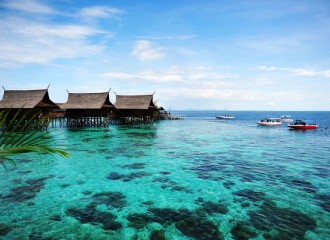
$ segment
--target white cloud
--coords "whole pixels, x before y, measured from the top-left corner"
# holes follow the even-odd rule
[[[330,78],[330,69],[328,70],[326,70],[322,71],[323,75],[328,78]]]
[[[186,40],[196,38],[196,35],[186,35],[182,34],[184,35],[177,35],[169,36],[171,35],[165,36],[137,36],[138,39],[149,40]]]
[[[319,76],[323,77],[330,78],[330,69],[322,70],[318,70],[307,68],[298,68],[284,67],[280,67],[270,66],[272,67],[266,66],[257,66],[258,71],[259,70],[266,71],[285,71],[295,74],[293,75],[308,77]]]
[[[112,72],[110,73],[105,73],[101,75],[104,77],[119,79],[133,79],[137,77],[135,74],[126,73],[120,72]]]
[[[302,76],[314,76],[319,75],[319,72],[313,70],[301,68],[296,68],[298,69],[292,69],[292,72],[297,75]]]
[[[5,27],[0,27],[0,67],[15,67],[23,64],[36,63],[47,63],[59,59],[82,57],[89,56],[100,52],[105,47],[101,42],[103,38],[111,36],[113,34],[96,28],[77,24],[57,24],[44,22],[42,23],[36,20],[20,17],[5,17],[0,20],[0,26],[7,26]],[[93,37],[97,36],[101,40],[93,43],[89,42],[89,38]]]
[[[142,71],[144,72],[134,73],[133,74],[129,73],[115,72],[101,74],[105,77],[118,79],[129,80],[134,79],[138,81],[145,81],[161,83],[170,82],[175,82],[182,81],[182,77],[180,75],[170,74],[159,74],[158,72],[152,71]]]
[[[65,25],[45,24],[41,24],[37,22],[29,21],[17,19],[9,19],[9,24],[11,32],[25,36],[30,36],[39,37],[43,39],[61,38],[62,39],[80,39],[97,34],[112,34],[98,29],[80,25]]]
[[[43,64],[52,62],[61,59],[86,57],[100,53],[106,46],[106,42],[113,36],[112,32],[98,28],[97,22],[93,22],[89,25],[85,20],[89,18],[100,18],[111,17],[123,12],[118,9],[105,6],[98,6],[77,10],[74,12],[61,12],[44,2],[36,0],[7,0],[0,2],[0,8],[6,9],[5,14],[0,15],[0,67],[4,68],[21,66],[25,64],[38,63]],[[68,18],[61,21],[55,21],[54,17]],[[42,14],[47,16],[39,16]]]
[[[143,61],[147,61],[161,59],[164,55],[161,49],[153,46],[152,42],[151,42],[148,40],[139,40],[141,41],[137,41],[131,53],[131,55],[136,57],[140,60]]]
[[[255,80],[255,83],[258,85],[270,85],[274,84],[274,81],[266,78],[259,78]]]
[[[266,104],[269,106],[275,106],[277,104],[273,102],[267,102]]]
[[[41,1],[32,0],[28,0],[24,1],[20,0],[7,0],[2,3],[3,6],[12,10],[14,10],[27,13],[40,14],[54,14],[58,13],[58,12],[49,6],[40,2]]]
[[[201,66],[186,68],[178,66],[173,66],[166,69],[158,70],[147,70],[139,72],[133,73],[119,72],[115,72],[103,73],[102,76],[105,77],[128,80],[134,79],[138,81],[158,83],[166,83],[187,84],[187,82],[190,86],[196,86],[197,88],[200,86],[205,86],[205,88],[211,88],[226,87],[233,86],[233,82],[229,81],[229,79],[236,78],[239,76],[237,74],[229,73],[219,73],[212,69]]]
[[[330,78],[330,69],[323,70],[319,70],[303,68],[294,68],[289,70],[296,75],[301,76],[310,77],[319,76],[323,77]]]
[[[106,18],[110,17],[123,13],[123,11],[119,9],[106,6],[96,6],[92,7],[89,7],[81,9],[80,14],[82,17],[93,18]]]
[[[257,66],[258,71],[259,70],[270,71],[274,71],[279,69],[279,68],[272,66],[273,67],[263,66]]]

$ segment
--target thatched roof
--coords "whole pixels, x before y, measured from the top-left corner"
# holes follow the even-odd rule
[[[39,90],[4,90],[4,93],[3,98],[0,102],[0,108],[5,109],[13,108],[17,108],[32,109],[38,107],[44,107],[59,108],[56,104],[49,99],[48,89],[43,89]]]
[[[136,109],[147,110],[150,108],[155,108],[155,106],[153,102],[153,95],[116,95],[116,101],[115,105],[116,109]]]
[[[68,97],[68,101],[62,105],[61,106],[62,109],[93,109],[110,108],[114,108],[113,104],[110,101],[109,96],[109,92],[104,92],[100,93],[69,93]]]

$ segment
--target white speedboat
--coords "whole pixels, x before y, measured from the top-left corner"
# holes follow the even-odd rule
[[[293,118],[292,120],[291,116],[287,115],[284,115],[279,117],[282,122],[293,122]]]
[[[233,115],[219,115],[221,116],[216,116],[217,119],[232,120],[237,118]]]
[[[280,118],[266,118],[262,120],[257,123],[258,125],[265,126],[280,126],[282,124],[282,120],[281,122]]]

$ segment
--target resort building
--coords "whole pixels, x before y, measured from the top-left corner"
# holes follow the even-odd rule
[[[16,114],[18,118],[23,116],[27,119],[33,117],[36,119],[40,119],[41,118],[47,121],[52,117],[52,113],[54,109],[59,109],[59,106],[49,99],[48,89],[34,90],[4,90],[3,98],[0,102],[0,110],[9,110],[8,119],[12,119]],[[45,123],[40,123],[43,121],[39,121],[39,124],[34,128],[45,128]],[[21,121],[22,125],[26,121]],[[32,120],[31,125],[34,124]]]
[[[114,105],[110,101],[109,96],[109,92],[102,92],[100,93],[68,93],[68,98],[67,102],[61,105],[61,109],[65,109],[65,116],[67,123],[67,127],[80,127],[109,126],[110,122],[114,117],[115,109]]]
[[[153,94],[151,95],[116,95],[116,104],[115,102],[117,120],[119,120],[119,123],[126,124],[150,123],[157,119],[158,119],[158,111],[156,106],[153,101]]]
[[[18,109],[33,110],[34,113],[40,113],[45,114],[50,112],[54,109],[59,108],[59,106],[49,99],[48,89],[42,89],[40,90],[4,90],[3,98],[0,102],[0,109]]]

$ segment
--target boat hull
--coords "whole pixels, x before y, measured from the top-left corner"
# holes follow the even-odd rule
[[[220,116],[216,116],[217,119],[229,120],[233,120],[236,118],[234,117],[226,117]]]
[[[307,130],[316,129],[319,127],[316,125],[289,125],[287,126],[291,129],[302,130]]]
[[[281,126],[282,123],[280,122],[258,122],[257,124],[261,126]]]

